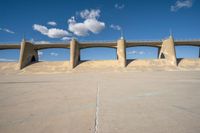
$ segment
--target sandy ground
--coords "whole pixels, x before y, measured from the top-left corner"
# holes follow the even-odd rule
[[[192,71],[200,71],[200,59],[179,59],[177,63],[178,63],[178,67],[168,66],[167,62],[165,60],[159,59],[160,60],[155,59],[151,59],[145,60],[127,60],[127,64],[126,68],[120,68],[118,63],[117,60],[109,60],[89,61],[84,61],[80,62],[78,66],[77,65],[75,69],[70,69],[69,65],[69,61],[46,62],[37,62],[30,65],[19,71],[19,67],[17,62],[0,62],[0,74],[5,74],[3,75],[12,74],[53,74],[58,73],[85,72],[95,72],[104,71],[120,72],[141,71]]]
[[[16,63],[8,64],[4,63],[0,68],[0,133],[23,133],[21,132],[35,133],[94,133],[96,128],[97,133],[173,133],[200,133],[200,71],[131,71],[131,68],[121,71],[117,68],[108,69],[99,71],[101,68],[85,72],[87,65],[82,63],[76,71],[69,72],[65,72],[62,68],[59,74],[55,72],[56,63],[51,63],[53,67],[49,67],[45,72],[53,71],[53,73],[41,73],[41,71],[36,74],[29,73],[31,71],[36,72],[45,67],[45,63],[35,64],[19,72],[16,68]],[[65,67],[66,63],[60,62]],[[94,62],[87,62],[91,65]],[[101,64],[103,62],[97,62]]]

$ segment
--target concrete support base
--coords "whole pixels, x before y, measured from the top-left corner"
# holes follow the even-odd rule
[[[117,52],[118,62],[120,67],[126,67],[126,41],[123,39],[121,39],[117,41]]]
[[[19,64],[19,69],[22,69],[33,62],[37,62],[38,60],[38,53],[36,49],[35,51],[33,44],[29,42],[26,42],[24,39],[21,43],[20,55]]]
[[[170,36],[169,39],[167,39],[163,41],[159,56],[159,59],[166,59],[169,65],[177,66],[177,62],[176,55],[175,51],[174,40],[172,36]]]
[[[76,67],[79,63],[80,59],[80,50],[78,42],[74,39],[72,39],[70,43],[70,68],[72,69]]]

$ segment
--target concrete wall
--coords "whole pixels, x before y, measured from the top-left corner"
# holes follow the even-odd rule
[[[38,61],[38,54],[37,50],[34,49],[34,45],[32,43],[28,42],[27,43],[24,39],[21,43],[20,55],[19,64],[19,69],[23,69],[25,67],[35,61]]]

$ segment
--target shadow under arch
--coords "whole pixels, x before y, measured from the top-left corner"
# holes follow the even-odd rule
[[[32,56],[31,59],[32,64],[34,62],[36,62],[36,60],[35,56]]]

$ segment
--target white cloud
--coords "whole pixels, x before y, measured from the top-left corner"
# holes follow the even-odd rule
[[[38,51],[38,55],[40,58],[43,54],[43,52],[42,51]]]
[[[193,4],[193,0],[177,0],[174,6],[173,4],[171,7],[171,11],[174,12],[175,12],[182,8],[191,8]]]
[[[122,28],[118,25],[115,25],[111,24],[110,27],[111,28],[115,30],[116,30],[120,31],[121,29]]]
[[[126,5],[122,4],[121,5],[116,3],[114,6],[116,9],[120,9],[120,10],[124,8],[125,6]]]
[[[33,27],[33,29],[41,33],[42,34],[47,36],[51,38],[60,38],[65,37],[70,35],[70,33],[68,31],[60,29],[55,28],[51,28],[49,29],[45,26],[40,25],[38,24],[34,24]]]
[[[47,41],[42,41],[44,40],[40,41],[36,41],[32,38],[30,41],[31,43],[40,44],[49,44],[51,42]]]
[[[100,12],[101,12],[98,8],[96,11],[95,9],[91,9],[90,11],[87,9],[86,9],[80,12],[80,14],[81,18],[86,19],[95,19],[99,17],[100,17]]]
[[[58,53],[51,52],[50,55],[53,56],[58,56]]]
[[[18,60],[12,59],[0,58],[0,62],[14,62]]]
[[[60,40],[66,41],[70,41],[71,39],[71,37],[64,37]]]
[[[142,55],[146,53],[143,51],[136,51],[135,50],[127,52],[127,54],[137,54]]]
[[[36,44],[49,44],[51,42],[47,41],[35,41]]]
[[[16,33],[15,32],[6,28],[0,28],[0,31],[2,31],[12,34]]]
[[[57,25],[57,23],[53,21],[51,21],[47,23],[48,25],[55,26]]]
[[[73,16],[69,19],[68,20],[69,28],[68,26],[69,31],[73,32],[75,35],[80,36],[85,36],[89,35],[89,32],[91,32],[95,34],[97,34],[105,28],[105,23],[100,21],[98,21],[98,17],[100,17],[100,11],[99,9],[95,10],[94,9],[90,10],[90,11],[86,9],[86,10],[81,11],[80,13],[80,17],[84,19],[84,21],[82,22],[77,23],[74,16]]]

